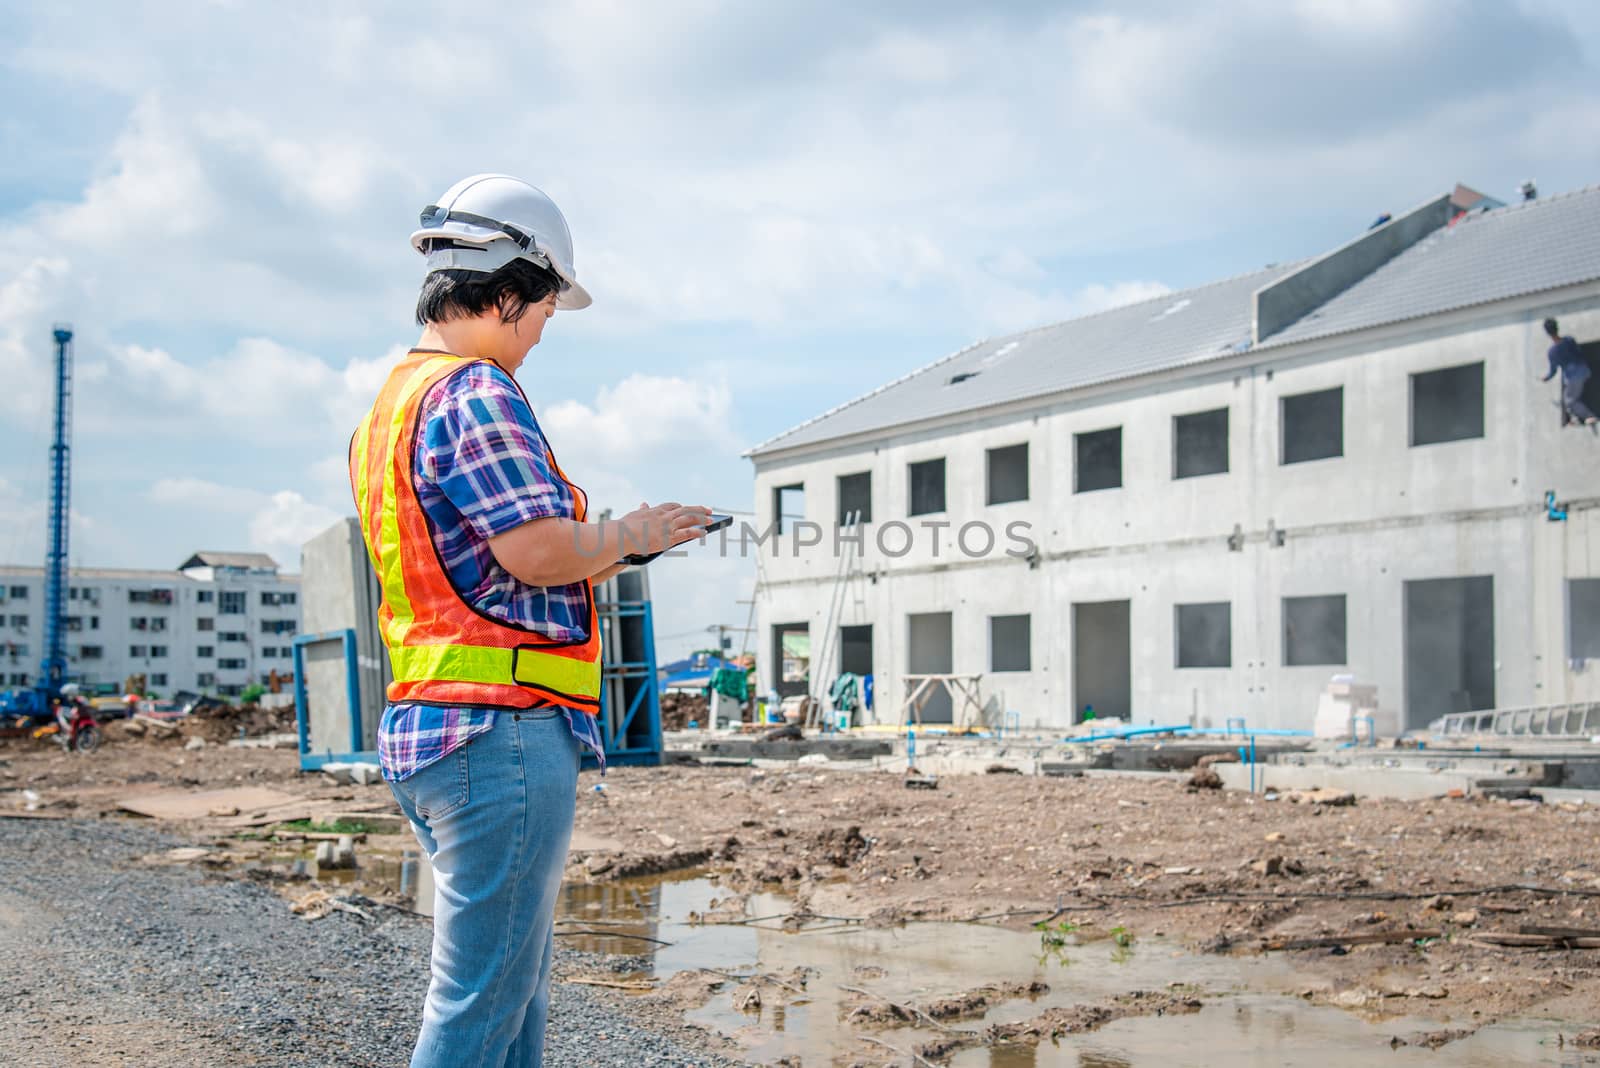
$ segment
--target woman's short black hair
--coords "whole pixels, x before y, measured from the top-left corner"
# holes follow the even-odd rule
[[[449,269],[432,272],[424,280],[416,307],[416,322],[422,325],[478,316],[491,309],[498,309],[502,323],[518,322],[530,304],[537,304],[561,289],[561,281],[553,272],[524,259],[515,259],[491,273]]]

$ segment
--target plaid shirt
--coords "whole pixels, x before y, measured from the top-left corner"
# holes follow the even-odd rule
[[[417,441],[413,480],[434,544],[456,590],[480,612],[559,640],[583,640],[588,622],[583,584],[547,588],[528,585],[510,575],[494,558],[487,539],[539,518],[574,515],[572,490],[553,472],[549,449],[526,399],[507,373],[490,362],[473,363],[432,387],[422,401],[425,422]],[[386,779],[401,781],[494,727],[497,710],[402,703],[386,706],[378,736],[380,762]],[[565,713],[575,737],[604,763],[603,745],[596,719],[580,710],[568,708]]]

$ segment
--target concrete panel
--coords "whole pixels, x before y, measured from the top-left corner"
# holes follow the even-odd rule
[[[382,596],[355,517],[339,521],[306,543],[302,551],[303,630],[308,635],[355,629],[362,726],[363,749],[375,749],[377,729],[386,699],[385,692],[392,675],[376,622]],[[325,680],[318,684],[327,687],[313,693],[310,649],[306,651],[309,713],[314,736],[336,738],[336,753],[349,748],[348,707],[342,674],[336,684]],[[342,654],[342,647],[335,643],[318,649],[319,661]],[[318,742],[312,747],[320,751],[327,747]],[[332,671],[332,666],[322,665],[318,671]]]
[[[1255,295],[1255,339],[1257,343],[1288,326],[1368,275],[1403,251],[1446,223],[1452,214],[1451,195],[1447,194],[1368,232],[1258,291]]]
[[[1420,771],[1374,768],[1299,767],[1257,763],[1255,782],[1257,791],[1269,789],[1281,792],[1321,788],[1349,790],[1361,798],[1383,798],[1401,800],[1421,800],[1446,796],[1453,790],[1471,792],[1479,776],[1464,772]],[[1251,782],[1251,767],[1244,764],[1220,764],[1214,766],[1227,789],[1248,790]]]

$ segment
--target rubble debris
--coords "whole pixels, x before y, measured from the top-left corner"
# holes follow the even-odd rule
[[[702,693],[688,693],[680,691],[669,691],[661,694],[659,701],[662,730],[675,731],[687,729],[690,722],[706,725],[709,713],[707,697]]]
[[[846,1022],[878,1024],[913,1023],[922,1018],[938,1021],[982,1015],[996,1005],[1009,1000],[1036,998],[1051,991],[1049,985],[1041,981],[989,984],[951,995],[905,1004],[900,1004],[859,988],[840,987],[848,992],[858,994],[857,999],[841,1005],[841,1013]]]
[[[1450,1043],[1469,1036],[1474,1032],[1469,1029],[1461,1029],[1457,1028],[1417,1033],[1406,1039],[1396,1036],[1390,1040],[1391,1049],[1410,1045],[1436,1050]]]
[[[369,762],[332,762],[323,764],[320,770],[325,779],[336,785],[374,785],[383,782],[380,766]]]
[[[863,836],[859,826],[852,825],[844,828],[836,827],[825,828],[815,836],[812,848],[807,855],[808,860],[818,860],[839,868],[848,867],[869,851],[871,845]]]
[[[179,737],[180,732],[176,722],[158,719],[142,715],[136,715],[129,721],[126,729],[132,730],[135,724],[140,729],[140,733],[153,739],[166,739]]]
[[[318,868],[338,869],[351,868],[356,867],[354,840],[351,835],[344,835],[335,840],[322,840],[318,842],[315,855]]]
[[[1219,774],[1209,766],[1197,766],[1187,782],[1187,786],[1193,790],[1205,789],[1210,790],[1221,790],[1224,784]]]
[[[1287,859],[1279,855],[1273,855],[1252,861],[1249,866],[1251,871],[1258,875],[1270,877],[1284,875],[1303,875],[1305,871],[1304,865],[1296,859]]]
[[[236,706],[213,702],[199,704],[187,715],[169,719],[140,714],[129,719],[109,721],[102,728],[108,740],[154,743],[183,741],[187,748],[196,737],[205,745],[223,745],[241,738],[262,738],[275,735],[291,734],[297,730],[293,706],[271,709],[254,704]]]
[[[711,858],[712,851],[709,847],[669,851],[665,853],[639,855],[627,854],[619,855],[595,854],[586,859],[583,869],[591,879],[607,881],[638,876],[659,874],[702,866]]]
[[[944,1032],[938,1037],[916,1047],[915,1054],[932,1061],[944,1061],[959,1050],[981,1046],[1014,1045],[1036,1046],[1046,1040],[1053,1041],[1065,1035],[1094,1031],[1115,1020],[1138,1016],[1187,1014],[1200,1011],[1202,1003],[1194,997],[1145,991],[1133,991],[1101,1003],[1049,1009],[1035,1017],[1017,1022],[992,1024],[979,1032]]]
[[[1291,791],[1286,794],[1286,799],[1292,803],[1305,803],[1310,805],[1333,806],[1347,806],[1356,804],[1356,796],[1352,791],[1329,788],[1318,788],[1304,791]]]
[[[361,901],[369,905],[374,903],[369,900],[353,895],[344,895],[336,896],[323,889],[314,889],[291,902],[290,911],[309,921],[320,920],[335,911],[344,911],[368,920],[372,920],[374,916],[355,902]]]
[[[195,862],[210,855],[211,850],[203,847],[185,846],[169,849],[162,853],[148,856],[142,859],[150,863],[161,864],[178,864]]]

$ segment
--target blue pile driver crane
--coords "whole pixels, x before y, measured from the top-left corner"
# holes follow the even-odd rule
[[[0,693],[0,718],[13,722],[32,723],[54,721],[54,707],[62,695],[62,688],[68,681],[69,662],[66,651],[64,610],[67,598],[70,497],[70,441],[73,332],[68,324],[59,324],[54,328],[55,360],[54,432],[50,452],[50,495],[44,581],[44,647],[39,672],[31,687]]]

